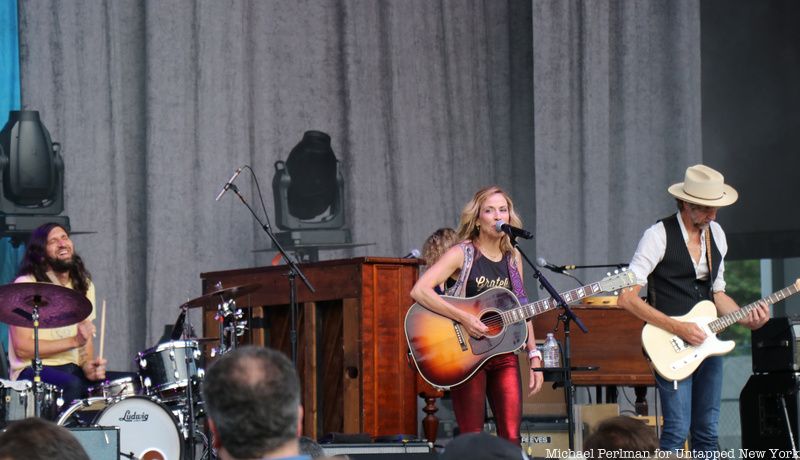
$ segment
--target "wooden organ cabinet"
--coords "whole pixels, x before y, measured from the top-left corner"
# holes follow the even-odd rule
[[[417,433],[417,374],[407,361],[407,346],[403,330],[404,316],[413,301],[408,294],[418,277],[418,259],[406,259],[366,257],[301,264],[301,268],[316,290],[313,294],[296,278],[298,309],[297,367],[302,387],[302,401],[305,411],[304,434],[315,438],[327,433],[367,433],[373,436]],[[248,329],[241,343],[269,346],[291,355],[289,292],[286,265],[201,273],[204,294],[217,290],[216,284],[221,282],[223,288],[254,283],[261,284],[256,291],[237,300],[237,308],[243,308],[248,322]],[[218,337],[218,324],[214,319],[215,308],[206,308],[204,315],[204,337]]]
[[[597,371],[574,371],[572,375],[573,384],[577,386],[598,386],[598,393],[596,401],[600,402],[600,386],[608,387],[609,402],[616,402],[615,390],[617,386],[633,386],[636,394],[635,408],[638,415],[647,415],[646,387],[655,385],[655,379],[647,361],[643,354],[641,342],[641,332],[644,322],[615,304],[616,297],[587,298],[587,301],[595,303],[571,305],[571,309],[582,321],[589,331],[585,335],[575,323],[570,326],[571,348],[571,366],[578,367],[598,366]],[[554,335],[563,346],[564,342],[563,325],[557,320],[560,309],[555,309],[534,318],[534,328],[536,339],[544,339],[558,322],[558,329]]]

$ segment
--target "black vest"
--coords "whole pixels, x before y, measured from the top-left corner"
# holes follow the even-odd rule
[[[712,285],[717,275],[721,259],[721,255],[714,241],[712,233],[711,240],[712,265],[709,280],[697,280],[694,265],[683,237],[678,220],[679,214],[661,220],[666,230],[666,247],[663,260],[658,264],[648,278],[648,302],[656,308],[669,316],[681,316],[689,312],[694,305],[702,300],[713,300]]]

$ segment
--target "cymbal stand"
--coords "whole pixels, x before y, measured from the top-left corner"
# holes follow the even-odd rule
[[[187,381],[187,423],[188,427],[187,438],[188,453],[187,460],[194,460],[195,456],[195,419],[194,404],[192,375],[191,371],[193,363],[196,370],[197,368],[194,350],[190,349],[185,355],[185,361]],[[188,313],[188,307],[182,307],[186,315],[184,323],[184,338],[191,340],[190,336],[192,330]]]
[[[34,357],[33,361],[34,377],[34,414],[37,418],[41,416],[41,409],[43,393],[43,384],[41,379],[42,365],[42,361],[40,357],[39,342],[39,305],[42,299],[39,295],[35,295],[33,299],[33,305],[31,317],[34,331]]]

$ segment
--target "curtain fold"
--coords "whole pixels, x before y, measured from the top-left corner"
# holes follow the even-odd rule
[[[686,167],[701,161],[699,3],[691,1],[659,2],[570,1],[533,0],[534,104],[537,254],[556,264],[600,264],[628,262],[645,227],[675,211],[674,201],[666,193],[667,186],[681,180]],[[603,273],[599,270],[579,272],[585,283],[600,278]],[[559,278],[558,282],[571,289],[575,282]]]

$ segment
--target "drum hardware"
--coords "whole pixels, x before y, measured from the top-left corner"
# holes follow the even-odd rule
[[[254,283],[224,288],[221,283],[216,283],[214,291],[188,301],[179,307],[183,310],[201,307],[217,307],[214,318],[219,324],[218,338],[220,347],[211,348],[211,357],[224,354],[237,347],[237,337],[241,337],[247,329],[247,321],[242,319],[244,316],[242,310],[236,307],[236,300],[258,290],[262,285]]]
[[[112,399],[127,396],[134,396],[141,393],[141,383],[132,377],[125,377],[120,379],[110,380],[106,380],[97,385],[91,387],[87,389],[89,397],[104,397],[108,399]]]
[[[76,324],[88,317],[92,310],[91,302],[83,295],[74,290],[50,283],[37,283],[16,283],[0,286],[0,303],[3,307],[0,311],[0,321],[10,325],[28,328],[32,327],[34,331],[34,356],[32,362],[34,373],[33,391],[34,399],[34,416],[41,417],[44,392],[44,384],[41,379],[42,364],[39,348],[39,328],[56,328]]]

